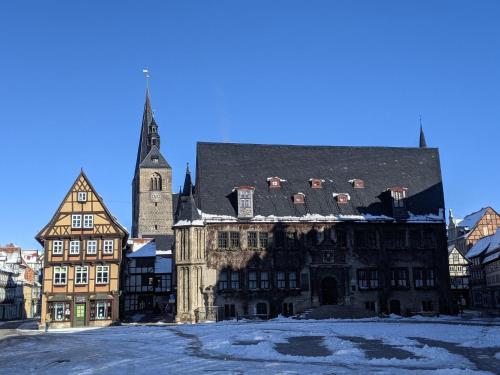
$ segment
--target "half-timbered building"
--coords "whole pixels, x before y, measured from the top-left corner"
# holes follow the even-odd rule
[[[172,276],[172,251],[158,250],[154,239],[135,238],[129,240],[128,247],[124,263],[123,284],[124,315],[130,318],[143,314],[164,316],[167,311],[169,312],[171,317],[175,309],[173,305],[174,298]]]
[[[500,215],[491,207],[485,207],[466,216],[462,219],[455,218],[452,211],[450,210],[448,230],[448,234],[449,248],[454,248],[456,253],[461,255],[465,255],[467,264],[467,276],[461,276],[452,271],[452,265],[455,269],[462,264],[450,264],[450,271],[452,282],[459,282],[464,278],[468,278],[468,287],[469,295],[467,299],[467,303],[477,307],[488,305],[485,301],[489,301],[489,293],[486,287],[486,280],[484,276],[484,268],[480,255],[474,255],[478,248],[477,246],[473,252],[472,249],[479,241],[494,234],[500,226]],[[452,290],[455,298],[460,298],[461,293],[456,289]],[[456,254],[454,258],[455,259],[459,258]]]
[[[193,186],[189,169],[186,174],[184,188],[178,202],[175,219],[175,258],[177,274],[177,320],[190,322],[240,316],[264,317],[295,314],[324,306],[334,306],[330,311],[347,307],[353,311],[382,312],[402,314],[447,312],[450,306],[448,259],[442,183],[438,150],[426,147],[422,131],[420,148],[302,146],[198,143],[197,149],[196,182]]]
[[[83,171],[81,171],[50,221],[38,234],[36,238],[44,248],[42,311],[41,318],[42,326],[48,318],[52,327],[57,328],[87,326],[104,326],[119,320],[120,272],[120,267],[122,260],[122,253],[125,248],[128,235],[127,231],[109,211]]]

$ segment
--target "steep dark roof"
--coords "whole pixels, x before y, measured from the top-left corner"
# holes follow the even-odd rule
[[[233,190],[236,186],[255,186],[254,199],[254,215],[301,216],[307,213],[325,215],[350,215],[367,214],[392,216],[392,209],[390,200],[386,198],[388,187],[407,187],[407,208],[414,214],[438,214],[440,208],[444,209],[444,202],[438,149],[432,148],[355,147],[267,145],[216,143],[198,143],[195,192],[197,206],[205,213],[236,216],[236,195]],[[331,193],[349,193],[351,200],[346,204],[338,204]],[[269,188],[267,178],[275,176],[285,180],[280,188]],[[322,189],[311,189],[309,179],[316,178],[325,180]],[[305,193],[305,204],[293,204],[292,195],[299,192]],[[365,189],[354,189],[349,180],[362,179],[365,185]]]
[[[144,158],[140,164],[139,166],[142,168],[159,168],[163,167],[170,168],[170,166],[159,150],[156,146],[152,146],[149,152]],[[158,162],[153,162],[154,157],[158,159]]]
[[[155,121],[153,112],[151,106],[151,101],[149,91],[147,89],[143,113],[137,156],[136,165],[136,172],[139,167],[143,168],[154,167],[170,167],[162,155],[160,151],[159,138],[159,134],[150,133],[150,125],[158,126]],[[151,141],[147,140],[153,136],[157,137],[158,142],[157,145],[151,144]],[[154,164],[150,161],[152,156],[156,156],[160,159],[158,164]]]
[[[193,195],[193,190],[190,170],[188,166],[186,169],[185,179],[183,189],[178,199],[177,209],[176,209],[174,221],[176,222],[181,221],[192,221],[201,219],[201,216],[198,211]]]
[[[427,146],[427,145],[424,132],[422,126],[420,126],[420,130],[419,145],[420,148],[426,148]]]
[[[137,168],[149,152],[149,148],[147,143],[148,135],[148,128],[150,124],[153,119],[153,113],[151,107],[151,103],[150,99],[149,90],[147,90],[146,93],[145,106],[144,104],[143,116],[140,135],[139,139],[139,143],[136,164]]]
[[[174,245],[175,239],[174,235],[147,235],[148,238],[154,238],[156,245],[156,249],[159,250],[172,250]]]

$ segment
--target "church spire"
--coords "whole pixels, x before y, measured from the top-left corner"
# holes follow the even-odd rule
[[[154,118],[154,115],[151,104],[151,100],[149,86],[146,89],[146,95],[144,107],[139,143],[136,165],[137,168],[140,165],[151,150],[152,146],[156,146],[159,150],[160,146],[160,136],[158,132],[158,126]]]
[[[420,121],[420,130],[419,147],[422,148],[426,148],[427,146],[427,145],[423,129],[421,122],[421,119]]]
[[[192,194],[193,187],[192,184],[191,173],[189,169],[189,163],[187,163],[185,179],[182,194],[184,196],[191,196]]]
[[[175,222],[182,221],[192,222],[195,220],[200,220],[202,217],[199,212],[196,205],[193,195],[193,189],[191,175],[188,163],[186,170],[185,180],[183,189],[181,195],[180,195],[176,213],[175,214]]]

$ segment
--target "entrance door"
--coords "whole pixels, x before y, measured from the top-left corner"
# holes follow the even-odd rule
[[[86,304],[84,303],[79,303],[75,305],[75,327],[80,327],[85,326],[86,314]]]
[[[268,313],[267,308],[267,304],[262,302],[256,304],[256,314],[260,316],[262,318],[267,318]]]
[[[398,300],[391,300],[389,305],[389,309],[391,314],[401,315],[400,301]]]
[[[331,277],[327,277],[322,280],[321,285],[321,304],[326,305],[330,305],[337,304],[338,302],[337,284],[336,279]]]

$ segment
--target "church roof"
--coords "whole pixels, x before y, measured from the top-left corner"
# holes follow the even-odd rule
[[[158,126],[155,120],[151,105],[151,101],[149,92],[149,88],[146,92],[146,97],[144,106],[143,115],[136,162],[136,168],[143,167],[141,168],[156,167],[170,167],[166,160],[162,155],[160,151],[159,140],[159,134],[151,133],[150,135],[150,126],[153,125],[157,128]],[[157,145],[152,144],[150,137],[154,136],[158,141]],[[152,156],[157,156],[159,160],[159,164],[152,162]]]
[[[254,186],[254,215],[303,216],[308,214],[327,215],[383,215],[392,216],[391,202],[386,198],[388,189],[394,187],[407,187],[407,208],[414,215],[440,215],[444,207],[443,190],[438,149],[432,148],[360,147],[326,146],[304,146],[216,143],[200,142],[197,146],[197,158],[195,196],[198,209],[208,214],[237,216],[235,186]],[[280,188],[270,188],[268,178],[278,176],[282,180]],[[305,194],[304,204],[294,204],[292,197],[299,192]],[[338,203],[334,196],[340,193],[348,194],[349,200],[345,203]],[[322,188],[312,188],[311,179],[323,180]],[[353,179],[363,180],[365,188],[354,188]]]
[[[153,114],[151,106],[151,102],[149,92],[147,89],[146,93],[146,97],[144,106],[142,123],[140,135],[139,142],[136,165],[138,166],[144,159],[149,152],[149,148],[147,143],[148,135],[148,127],[153,119]]]
[[[157,146],[153,145],[155,146],[152,146],[148,154],[147,154],[139,165],[139,167],[144,168],[159,168],[163,167],[170,168],[170,166],[166,160],[161,153]]]
[[[190,222],[191,223],[197,220],[201,220],[201,216],[196,205],[193,195],[193,190],[191,174],[188,166],[186,170],[184,185],[182,191],[178,197],[178,201],[175,213],[175,222],[179,224]]]

